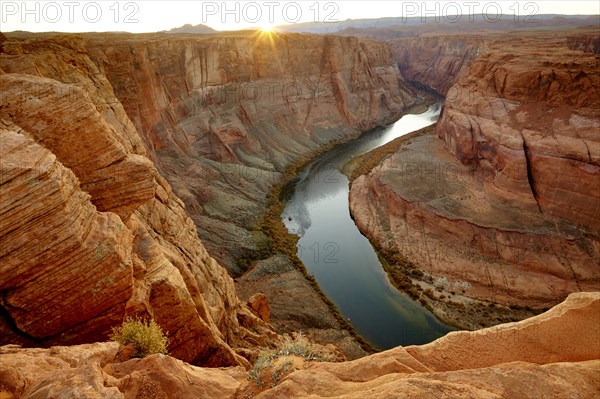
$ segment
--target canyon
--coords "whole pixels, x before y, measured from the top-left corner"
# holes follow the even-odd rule
[[[112,327],[119,324],[126,314],[155,318],[171,336],[170,352],[185,361],[210,365],[247,365],[249,361],[231,349],[257,346],[251,340],[267,340],[277,335],[237,298],[232,278],[205,250],[183,205],[149,159],[138,133],[114,95],[111,86],[83,53],[80,41],[65,38],[56,40],[48,39],[24,43],[2,42],[0,86],[2,95],[0,108],[1,134],[0,238],[2,308],[0,326],[2,341],[25,345],[71,344],[106,339]]]
[[[355,136],[361,132],[390,121],[415,101],[413,93],[401,78],[389,48],[382,43],[351,38],[296,35],[274,35],[252,32],[189,37],[157,36],[115,36],[109,41],[103,36],[85,35],[85,45],[91,58],[114,88],[115,94],[141,135],[160,172],[172,185],[198,227],[199,235],[213,256],[236,277],[244,272],[247,265],[240,264],[240,258],[259,258],[266,239],[255,228],[267,203],[266,194],[288,165],[329,142]]]
[[[352,212],[359,228],[384,251],[405,257],[425,274],[412,280],[428,293],[425,297],[439,317],[466,328],[477,328],[485,324],[472,323],[465,314],[481,312],[481,304],[488,315],[505,308],[490,309],[489,304],[538,309],[549,308],[573,292],[600,289],[600,160],[600,111],[598,55],[593,46],[600,38],[592,32],[541,32],[485,38],[426,38],[416,40],[398,54],[444,41],[436,56],[419,53],[405,74],[446,93],[444,109],[435,131],[407,141],[399,150],[385,158],[369,173],[353,181],[350,200]],[[429,63],[431,69],[422,68],[421,63]]]
[[[206,35],[101,33],[71,34],[0,33],[0,346],[0,397],[281,397],[385,397],[399,389],[411,398],[428,394],[458,397],[507,397],[526,394],[589,397],[600,391],[600,296],[600,276],[600,80],[597,29],[575,29],[502,33],[397,35],[386,42],[373,38],[245,31]],[[350,209],[357,226],[382,254],[402,259],[414,267],[411,282],[421,299],[440,319],[470,330],[451,333],[427,345],[401,347],[369,356],[370,348],[360,344],[302,272],[262,228],[270,190],[298,166],[328,148],[398,119],[410,107],[423,102],[430,88],[446,97],[438,125],[396,143],[392,151],[351,182]],[[292,358],[290,372],[267,387],[252,386],[247,371],[265,348],[274,348],[295,331],[301,331],[319,347],[349,361],[319,363]],[[104,342],[126,316],[153,318],[169,335],[169,354],[131,360],[119,344]],[[500,323],[540,314],[517,323]]]
[[[306,330],[323,343],[337,342],[351,358],[366,353],[330,313],[330,308],[286,258],[269,249],[269,239],[256,227],[267,203],[267,194],[287,165],[331,142],[351,138],[372,127],[386,123],[415,101],[415,96],[403,82],[390,50],[384,44],[349,38],[292,35],[264,37],[254,32],[205,36],[101,34],[65,35],[17,33],[2,37],[0,59],[2,154],[2,342],[36,345],[71,344],[103,340],[125,315],[151,316],[172,336],[169,350],[175,356],[190,363],[214,366],[244,364],[256,357],[256,348],[277,342],[277,333],[244,304],[259,291],[267,291],[274,302],[270,312],[274,326],[284,332]],[[277,285],[270,281],[239,283],[240,301],[231,278],[243,272],[239,259],[269,257],[261,263],[279,263],[289,274]],[[296,296],[281,295],[281,285],[295,290]],[[298,301],[305,303],[306,317],[302,318],[297,310]],[[253,97],[245,97],[251,88],[266,91]],[[39,195],[39,205],[26,200]],[[177,308],[177,318],[168,315]]]

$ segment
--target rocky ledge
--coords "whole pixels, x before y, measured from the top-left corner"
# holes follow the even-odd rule
[[[69,347],[55,347],[48,349],[23,349],[13,346],[0,347],[0,396],[8,398],[69,397],[88,398],[209,398],[213,399],[254,397],[261,398],[305,398],[324,397],[347,398],[388,398],[392,392],[401,392],[405,398],[440,397],[469,398],[526,398],[555,397],[592,398],[600,391],[600,325],[600,293],[577,293],[569,296],[564,302],[543,314],[522,322],[505,324],[473,332],[455,332],[424,346],[400,347],[350,362],[338,363],[317,363],[288,358],[289,372],[273,380],[271,385],[258,390],[243,368],[209,369],[195,367],[165,355],[153,355],[143,359],[127,359],[117,343],[100,343]]]

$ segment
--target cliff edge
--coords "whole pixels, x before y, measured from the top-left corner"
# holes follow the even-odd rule
[[[577,293],[569,296],[564,302],[543,314],[522,322],[505,324],[474,332],[455,332],[424,346],[400,347],[350,362],[338,363],[301,362],[292,357],[287,359],[291,365],[289,372],[257,392],[242,368],[212,369],[198,368],[164,355],[153,355],[143,359],[122,360],[118,358],[119,346],[115,343],[100,343],[70,347],[56,347],[48,349],[22,349],[11,346],[0,347],[0,393],[12,398],[35,398],[49,395],[94,398],[160,397],[169,398],[241,398],[256,394],[256,398],[305,398],[324,397],[347,398],[385,398],[400,392],[405,398],[440,397],[473,398],[515,398],[564,397],[587,398],[596,396],[600,389],[600,293]]]

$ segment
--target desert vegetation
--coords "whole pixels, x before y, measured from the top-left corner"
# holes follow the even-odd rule
[[[153,319],[147,320],[127,317],[123,322],[121,326],[113,328],[110,338],[114,341],[118,342],[123,345],[133,345],[135,351],[133,356],[142,358],[154,354],[168,354],[167,345],[168,347],[168,338],[159,325]]]

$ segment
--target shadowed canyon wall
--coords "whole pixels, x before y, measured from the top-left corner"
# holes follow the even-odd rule
[[[449,89],[457,80],[461,71],[466,70],[466,68],[486,47],[489,36],[448,34],[450,35],[422,35],[416,38],[396,39],[388,41],[394,52],[400,69],[405,79],[422,84],[434,89],[440,94],[447,95]]]

